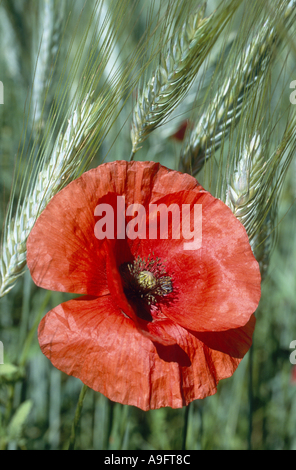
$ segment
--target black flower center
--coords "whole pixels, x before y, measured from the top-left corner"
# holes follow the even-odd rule
[[[127,297],[137,298],[146,301],[148,305],[155,304],[163,297],[173,292],[172,279],[166,272],[165,267],[159,258],[154,259],[149,256],[147,260],[139,257],[132,263],[125,263],[120,267],[120,271],[123,281],[123,286]]]

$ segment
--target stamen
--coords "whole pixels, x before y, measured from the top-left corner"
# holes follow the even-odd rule
[[[147,271],[141,271],[138,277],[139,286],[140,284],[141,288],[145,290],[152,289],[157,286],[157,281],[155,277],[151,272]]]
[[[137,297],[146,301],[148,305],[155,304],[163,297],[173,292],[172,282],[172,278],[167,275],[164,264],[162,263],[160,258],[153,259],[150,254],[147,259],[141,259],[139,255],[133,263],[126,263],[120,267],[120,272],[123,279],[123,286],[127,296]]]

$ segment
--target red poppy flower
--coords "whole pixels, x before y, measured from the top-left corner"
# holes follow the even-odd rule
[[[295,365],[292,367],[290,379],[290,383],[293,385],[296,385],[296,367]]]
[[[186,120],[182,122],[175,133],[171,136],[172,138],[178,141],[183,141],[185,136],[188,125],[188,120]]]
[[[42,351],[57,368],[80,379],[84,383],[114,401],[135,406],[145,410],[167,406],[179,408],[194,400],[215,394],[219,380],[231,376],[250,347],[255,323],[254,313],[260,298],[260,276],[258,264],[253,256],[245,229],[225,204],[203,189],[192,176],[169,170],[157,163],[117,161],[103,165],[86,173],[55,196],[36,222],[27,242],[27,260],[34,282],[42,288],[85,295],[60,305],[47,314],[40,324],[38,335]],[[152,204],[179,207],[190,205],[191,216],[196,205],[202,205],[202,246],[195,250],[185,250],[183,232],[179,238],[173,238],[174,222],[171,217],[168,225],[169,239],[141,237],[152,220],[157,221],[157,213],[147,209]],[[94,216],[99,204],[108,204],[114,211],[114,221],[124,220],[126,230],[132,219],[125,214],[125,209],[132,204],[141,204],[147,211],[134,229],[138,237],[123,237],[117,225],[114,238],[99,240],[95,234],[96,224],[103,219]],[[118,209],[117,200],[125,196],[125,207]],[[193,230],[193,217],[189,226]],[[182,214],[181,223],[186,219]]]

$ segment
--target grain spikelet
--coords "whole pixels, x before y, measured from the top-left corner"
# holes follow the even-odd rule
[[[169,42],[166,53],[160,53],[159,64],[148,83],[140,93],[134,110],[131,135],[132,143],[132,157],[139,147],[152,131],[162,123],[168,115],[172,112],[188,90],[194,79],[201,65],[213,46],[219,35],[242,1],[233,1],[207,18],[203,18],[205,7],[201,8],[197,13],[190,16],[179,32],[175,32]]]

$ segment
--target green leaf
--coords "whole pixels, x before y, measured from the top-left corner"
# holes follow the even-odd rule
[[[33,404],[32,400],[28,400],[23,403],[20,406],[15,413],[8,427],[8,434],[9,440],[14,440],[18,441],[21,437],[23,427],[27,418],[31,411]]]
[[[16,366],[8,363],[9,364],[0,364],[0,384],[14,383],[16,382],[23,377],[23,369]]]

